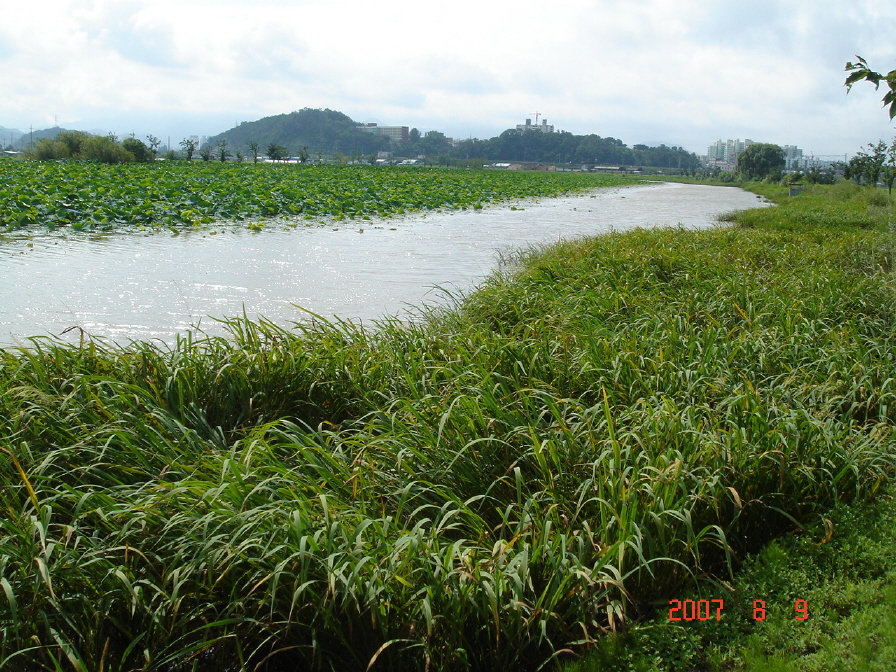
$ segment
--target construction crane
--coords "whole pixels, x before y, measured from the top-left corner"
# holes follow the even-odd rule
[[[534,114],[535,118],[535,124],[537,127],[538,123],[538,119],[540,115],[540,112],[534,112],[536,113],[531,113],[529,114]]]

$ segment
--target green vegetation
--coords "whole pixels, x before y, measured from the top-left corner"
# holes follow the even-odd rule
[[[0,229],[69,227],[86,230],[110,230],[121,226],[166,227],[192,226],[224,220],[251,220],[254,227],[260,218],[276,216],[314,218],[370,218],[438,208],[478,208],[485,204],[514,199],[554,196],[578,190],[624,183],[626,178],[576,173],[502,172],[351,166],[310,167],[200,162],[161,162],[116,166],[112,165],[7,161],[0,163]]]
[[[223,138],[236,148],[249,151],[252,143],[258,143],[259,147],[284,146],[284,157],[290,152],[297,152],[303,145],[332,156],[338,153],[346,155],[362,156],[388,149],[389,141],[387,137],[374,135],[361,129],[361,125],[343,113],[334,110],[306,108],[286,114],[274,115],[250,122],[244,122],[208,140],[212,146]]]
[[[139,162],[146,162],[150,161],[154,158],[150,149],[141,140],[131,137],[122,140],[121,147],[126,151],[133,155],[134,159],[132,160]]]
[[[857,56],[857,63],[847,62],[845,68],[850,73],[844,83],[848,92],[855,83],[864,80],[874,83],[875,89],[879,88],[881,81],[885,82],[889,90],[885,94],[882,100],[884,107],[888,107],[889,119],[896,117],[896,69],[892,70],[885,74],[870,70],[864,58]]]
[[[143,670],[355,669],[526,670],[590,647],[616,645],[605,633],[630,626],[689,589],[715,594],[750,553],[847,502],[869,498],[892,473],[896,370],[892,271],[896,250],[872,191],[846,183],[832,188],[815,187],[779,206],[732,216],[737,226],[708,231],[640,230],[520,254],[520,267],[497,275],[453,308],[421,315],[417,324],[386,321],[373,330],[319,320],[290,329],[238,319],[228,322],[232,337],[185,339],[169,350],[146,342],[119,349],[84,340],[78,347],[35,338],[29,349],[0,351],[0,526],[0,668]],[[783,541],[757,561],[757,591],[794,552]],[[760,657],[769,629],[750,650]],[[834,544],[846,523],[834,517]]]
[[[186,161],[192,161],[193,156],[197,148],[196,145],[197,145],[196,141],[190,138],[185,138],[179,143],[183,151],[183,155]]]
[[[616,138],[594,135],[577,135],[567,132],[543,133],[539,131],[519,132],[510,128],[497,137],[486,140],[471,140],[460,143],[449,156],[460,158],[476,156],[492,161],[523,161],[541,163],[608,165],[639,167],[671,168],[681,171],[697,170],[702,164],[695,154],[678,147],[636,145],[630,148]]]
[[[287,158],[287,147],[272,143],[267,146],[266,154],[271,161],[281,161]],[[252,151],[251,146],[249,151]]]
[[[737,158],[737,169],[749,179],[760,180],[768,178],[779,179],[786,164],[784,151],[780,146],[766,143],[754,143],[747,147]]]
[[[75,133],[79,134],[83,132],[70,129],[67,129],[57,126],[46,129],[41,129],[23,133],[20,132],[16,139],[9,145],[10,148],[18,150],[25,150],[33,146],[42,139],[54,140],[60,133]]]
[[[723,598],[725,606],[722,621],[714,620],[670,623],[667,603],[659,608],[656,616],[617,636],[605,638],[584,660],[561,667],[564,672],[650,672],[716,670],[732,672],[825,672],[838,669],[886,672],[896,668],[896,523],[896,492],[890,485],[873,503],[848,506],[841,505],[797,536],[782,537],[751,558],[733,583],[734,591],[723,588],[677,596],[683,599]],[[766,602],[766,618],[760,622],[753,619],[754,598]],[[809,608],[807,620],[796,620],[795,600],[805,600]]]
[[[896,137],[888,146],[883,140],[874,143],[867,144],[869,152],[859,151],[849,161],[844,170],[845,176],[868,185],[876,185],[881,180],[887,188],[890,196],[896,177]]]
[[[804,529],[794,525],[796,536],[782,535],[756,556],[748,557],[733,581],[723,581],[655,600],[656,614],[601,642],[582,661],[563,666],[564,672],[655,672],[719,670],[742,672],[819,672],[833,669],[890,670],[896,659],[896,574],[893,570],[896,553],[896,489],[886,485],[871,504],[839,504],[831,511],[823,511]],[[753,184],[751,188],[780,203],[774,208],[733,213],[725,218],[741,230],[794,235],[809,245],[818,244],[820,235],[833,237],[823,245],[834,256],[842,244],[869,260],[867,274],[886,278],[892,275],[893,246],[887,229],[888,211],[886,194],[845,181],[833,187],[812,187],[797,198],[787,198],[781,186]],[[669,622],[669,599],[725,599],[725,617],[720,621],[677,623]],[[763,599],[768,607],[768,619],[757,623],[753,618],[754,599]],[[794,602],[806,599],[811,617],[805,621],[795,620]],[[881,322],[875,340],[884,345],[881,354],[894,348]],[[864,230],[860,241],[835,241],[839,235]],[[894,450],[887,426],[886,435],[879,437],[893,460]],[[851,368],[852,383],[861,387],[861,368]],[[806,270],[798,263],[791,268],[795,274]],[[840,328],[840,320],[830,323],[831,330]],[[880,484],[875,482],[868,494],[875,494]]]
[[[731,584],[721,582],[713,589],[687,593],[677,598],[724,598],[729,609],[723,622],[670,623],[669,604],[658,601],[656,615],[602,641],[582,661],[563,667],[566,672],[717,670],[753,672],[805,672],[837,669],[890,671],[896,667],[896,529],[896,491],[891,485],[873,505],[851,506],[841,505],[806,530],[805,536],[780,538],[750,560]],[[796,231],[809,227],[879,229],[884,226],[892,232],[892,191],[896,176],[896,143],[878,142],[857,153],[843,168],[844,177],[871,186],[862,190],[849,180],[823,192],[814,189],[794,200],[782,200],[774,211],[734,213],[726,219],[747,228],[773,228]],[[896,69],[884,75],[870,70],[863,58],[847,65],[847,89],[862,80],[889,85],[883,101],[891,119],[896,115]],[[775,182],[783,157],[771,148],[764,153],[768,161],[742,154],[738,165],[743,173]],[[751,598],[776,598],[776,608],[765,621],[753,620]],[[780,182],[788,185],[805,179],[812,184],[832,179],[816,170],[805,175],[791,174]],[[810,620],[798,621],[788,605],[796,605],[810,606]],[[877,264],[880,273],[892,273],[888,253]],[[782,194],[769,183],[760,189],[771,198]],[[886,195],[875,188],[881,181],[887,188]],[[735,181],[738,175],[721,175]]]
[[[78,161],[88,161],[109,164],[127,163],[136,161],[143,162],[150,161],[151,151],[142,141],[128,137],[119,144],[113,136],[96,136],[77,131],[61,131],[52,138],[43,137],[34,146],[26,151],[26,156],[34,160],[45,161],[61,159],[70,159]]]

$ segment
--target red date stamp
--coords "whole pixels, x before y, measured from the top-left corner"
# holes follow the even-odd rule
[[[669,601],[669,621],[696,621],[721,620],[724,607],[724,600],[720,599],[706,600],[680,600],[674,599]],[[797,599],[794,604],[795,619],[801,621],[807,620],[809,616],[809,609],[807,600]],[[767,606],[764,600],[753,600],[752,618],[756,621],[763,621],[767,615]]]

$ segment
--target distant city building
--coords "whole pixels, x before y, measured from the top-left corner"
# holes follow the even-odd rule
[[[808,157],[804,156],[804,151],[795,145],[783,145],[786,171],[828,170],[842,160],[845,164],[847,157],[828,155],[822,157],[812,154]],[[748,139],[743,141],[730,139],[726,141],[719,140],[708,147],[705,163],[708,167],[716,167],[726,170],[736,170],[737,156],[747,147],[755,142]]]
[[[708,146],[706,161],[707,165],[711,167],[718,167],[727,170],[733,170],[736,168],[737,156],[755,142],[747,138],[743,141],[729,139],[723,142],[721,139]]]
[[[368,123],[360,129],[372,133],[375,135],[387,136],[392,141],[409,141],[409,127],[405,126],[380,126],[376,123]]]
[[[783,146],[785,157],[785,170],[789,171],[794,170],[800,170],[799,165],[803,157],[803,151],[798,147],[790,145]]]
[[[826,171],[834,169],[836,163],[845,163],[845,156],[842,160],[839,155],[834,159],[828,159],[812,156],[808,158],[804,157],[794,161],[790,170],[801,171],[817,170]]]
[[[554,133],[554,126],[548,124],[546,119],[542,119],[539,125],[536,117],[536,124],[533,125],[531,119],[527,118],[524,124],[519,124],[516,126],[516,130],[521,133],[528,131],[537,131],[547,133]]]
[[[837,164],[845,164],[847,161],[847,155],[815,155],[812,151],[808,157],[804,156],[804,151],[795,146],[785,145],[783,148],[785,152],[786,170],[791,171],[807,171],[814,170],[827,171],[834,170]]]

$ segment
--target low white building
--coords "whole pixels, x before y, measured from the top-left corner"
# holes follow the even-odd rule
[[[532,120],[527,118],[524,124],[519,124],[516,126],[516,130],[521,133],[528,131],[537,131],[545,133],[554,133],[554,126],[548,124],[546,119],[542,119],[539,125],[536,118],[536,124],[532,124]]]

